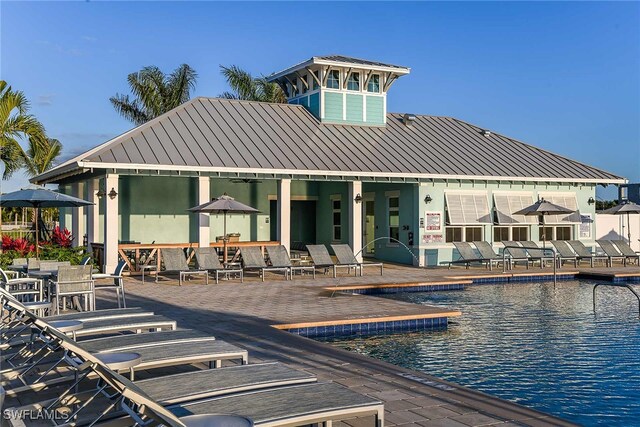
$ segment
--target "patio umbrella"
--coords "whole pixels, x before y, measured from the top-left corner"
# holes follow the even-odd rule
[[[601,212],[604,214],[622,215],[626,214],[627,218],[627,222],[628,240],[629,244],[631,244],[630,216],[630,214],[640,214],[640,205],[627,201],[610,208]]]
[[[227,214],[240,213],[258,213],[259,211],[252,207],[237,201],[225,193],[221,197],[215,198],[210,202],[205,203],[189,209],[189,211],[193,212],[215,214],[224,214],[223,225],[224,232],[223,243],[224,247],[223,252],[223,261],[227,262],[227,229],[226,220]]]
[[[536,216],[539,218],[539,222],[544,225],[544,216],[548,215],[567,214],[574,213],[575,211],[546,201],[542,198],[532,205],[513,213],[515,215]],[[543,227],[543,248],[546,248],[546,234]]]
[[[39,257],[39,236],[38,213],[38,208],[61,207],[80,207],[93,205],[93,203],[74,197],[63,194],[50,190],[42,188],[28,188],[5,194],[0,195],[0,207],[30,207],[35,209],[35,227],[36,257]]]

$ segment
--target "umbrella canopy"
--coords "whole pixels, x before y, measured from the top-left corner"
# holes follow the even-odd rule
[[[640,205],[627,201],[610,208],[601,212],[604,214],[622,215],[627,214],[627,235],[629,244],[631,244],[630,216],[630,214],[640,214]]]
[[[535,203],[523,209],[513,213],[514,215],[537,216],[551,215],[562,214],[568,214],[573,213],[576,211],[545,201],[544,199],[540,199]]]
[[[570,214],[575,212],[575,211],[546,201],[542,198],[532,205],[513,213],[516,215],[535,216],[539,216],[540,223],[544,223],[544,216],[547,215]],[[546,248],[546,230],[543,226],[542,233],[543,248]]]
[[[35,188],[31,189],[24,189],[9,193],[0,195],[0,207],[27,207],[38,208],[61,207],[79,207],[93,205],[93,203],[77,198],[42,188]]]
[[[619,215],[626,214],[640,214],[640,206],[632,202],[625,202],[627,203],[622,203],[605,210],[600,213],[607,214]]]
[[[93,203],[75,197],[69,196],[43,188],[28,188],[5,194],[0,195],[0,207],[29,207],[37,209],[39,208],[62,207],[80,207],[93,205]],[[38,214],[36,210],[35,219],[35,225],[36,257],[39,253],[39,235]]]
[[[224,233],[223,242],[224,246],[223,251],[223,262],[227,263],[227,234],[226,217],[227,213],[258,213],[259,211],[252,207],[239,202],[225,193],[223,195],[211,201],[189,209],[188,210],[192,212],[215,214],[224,214]]]
[[[221,196],[211,201],[189,209],[189,211],[203,213],[212,213],[216,214],[225,213],[255,213],[259,212],[257,209],[239,202],[225,193]]]

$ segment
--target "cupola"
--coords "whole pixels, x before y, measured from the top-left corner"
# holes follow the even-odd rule
[[[270,76],[266,80],[277,83],[284,91],[290,103],[303,105],[322,122],[344,124],[382,126],[386,124],[386,96],[391,85],[400,77],[409,73],[411,68],[378,62],[337,55],[315,57]]]

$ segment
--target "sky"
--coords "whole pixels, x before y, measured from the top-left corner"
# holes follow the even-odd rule
[[[116,113],[108,99],[116,93],[128,93],[126,75],[153,64],[168,73],[184,62],[194,67],[199,76],[194,96],[217,96],[227,88],[218,66],[235,64],[257,75],[278,71],[313,56],[339,54],[409,66],[412,72],[395,83],[388,95],[389,112],[452,116],[625,177],[632,182],[640,182],[640,3],[464,2],[294,2],[0,2],[0,77],[31,100],[31,112],[44,124],[50,137],[58,138],[64,146],[62,159],[70,158],[133,127]],[[5,193],[29,184],[20,173],[1,185]],[[615,190],[610,186],[599,197],[614,198]]]

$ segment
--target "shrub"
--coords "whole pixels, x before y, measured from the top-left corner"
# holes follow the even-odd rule
[[[20,257],[24,257],[33,252],[35,252],[35,245],[30,243],[24,238],[16,238],[14,239],[7,235],[2,236],[2,249],[6,251],[14,251],[18,253]]]
[[[69,248],[72,246],[72,242],[73,238],[71,232],[65,228],[61,229],[58,225],[52,231],[51,239],[51,243],[54,245],[65,248]]]

